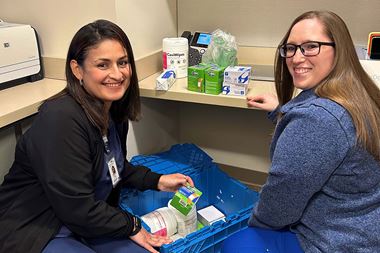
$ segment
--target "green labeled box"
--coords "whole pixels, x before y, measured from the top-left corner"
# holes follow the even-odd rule
[[[222,91],[223,82],[224,72],[225,67],[220,67],[216,65],[213,65],[207,69],[205,73],[205,93],[217,95],[221,93]]]
[[[191,66],[188,67],[188,90],[192,91],[201,92],[205,92],[205,72],[208,67],[209,69],[209,65],[203,64],[202,63],[197,65]]]
[[[170,200],[170,205],[171,205],[184,215],[188,215],[189,213],[197,202],[202,194],[202,192],[197,189],[198,188],[193,187],[188,184],[188,185],[180,187],[173,197],[171,201]]]

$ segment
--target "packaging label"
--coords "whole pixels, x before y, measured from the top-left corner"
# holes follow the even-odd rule
[[[176,192],[171,201],[170,204],[180,212],[185,215],[189,215],[188,214],[192,208],[197,202],[202,194],[203,193],[194,187],[191,187],[188,183],[188,185],[182,187]]]

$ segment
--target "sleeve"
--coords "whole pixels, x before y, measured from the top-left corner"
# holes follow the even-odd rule
[[[299,221],[308,203],[316,192],[317,193],[323,186],[335,169],[341,164],[350,148],[349,142],[344,130],[337,119],[323,108],[314,108],[315,112],[303,111],[289,112],[286,116],[288,119],[276,144],[269,173],[266,184],[264,185],[260,194],[260,198],[253,211],[248,223],[251,226],[265,227],[275,229],[279,229],[285,226],[293,224]]]
[[[272,111],[267,113],[267,115],[268,119],[272,121],[273,124],[277,124],[277,116],[279,112],[281,107],[279,106],[278,106]]]
[[[57,217],[74,233],[87,238],[102,236],[113,237],[126,237],[133,231],[132,215],[109,205],[104,201],[96,201],[94,195],[96,175],[97,170],[94,166],[102,156],[94,154],[94,150],[98,150],[90,140],[91,133],[94,134],[92,127],[86,118],[78,116],[78,112],[63,109],[47,113],[41,112],[31,131],[28,147],[31,163],[46,196]]]
[[[158,182],[162,174],[160,174],[153,172],[148,168],[144,166],[135,166],[131,164],[126,160],[124,165],[124,169],[123,180],[122,182],[123,186],[131,186],[137,189],[142,191],[150,189],[154,190],[158,190],[157,185],[158,187]]]

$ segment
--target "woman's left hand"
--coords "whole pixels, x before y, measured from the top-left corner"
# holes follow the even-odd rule
[[[178,173],[174,174],[172,174],[162,175],[159,180],[158,185],[158,189],[161,191],[176,192],[181,186],[185,186],[188,182],[194,188],[194,184],[192,179],[188,176]]]

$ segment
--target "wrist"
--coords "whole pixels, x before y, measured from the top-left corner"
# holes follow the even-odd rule
[[[141,219],[139,217],[133,216],[133,229],[130,235],[131,236],[133,236],[140,232],[142,226],[141,223]]]

